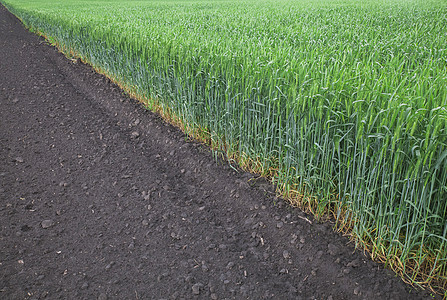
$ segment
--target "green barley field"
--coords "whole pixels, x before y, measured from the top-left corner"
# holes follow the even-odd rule
[[[215,153],[249,170],[266,176],[276,183],[279,192],[294,204],[312,212],[318,217],[335,219],[337,230],[346,231],[377,260],[382,261],[407,280],[445,292],[447,283],[447,2],[442,0],[227,0],[150,0],[146,1],[116,0],[90,1],[76,0],[0,0],[13,13],[35,32],[43,35],[69,57],[78,57],[117,82],[129,93],[180,127],[187,133],[208,143]]]

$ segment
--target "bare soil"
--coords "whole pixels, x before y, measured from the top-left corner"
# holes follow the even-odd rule
[[[0,299],[431,299],[430,294],[407,285],[382,265],[373,262],[344,237],[333,231],[331,223],[319,223],[275,196],[273,186],[264,180],[242,171],[235,172],[225,161],[213,159],[212,153],[200,144],[189,140],[180,132],[127,96],[107,78],[94,72],[89,66],[69,60],[39,37],[28,32],[4,7],[0,6],[0,289]]]

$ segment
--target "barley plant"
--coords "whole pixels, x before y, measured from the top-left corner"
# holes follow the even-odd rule
[[[318,217],[334,217],[339,230],[350,232],[358,244],[368,250],[373,258],[384,262],[409,281],[445,291],[447,278],[447,3],[442,0],[280,0],[272,1],[150,0],[146,1],[116,0],[0,0],[32,30],[43,35],[68,56],[78,57],[118,83],[129,93],[177,124],[190,135],[207,142],[215,150],[249,170],[271,178],[281,193],[296,205],[313,212]]]

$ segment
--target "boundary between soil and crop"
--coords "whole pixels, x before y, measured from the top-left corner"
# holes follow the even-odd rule
[[[148,109],[158,114],[166,121],[176,126],[187,135],[209,146],[215,155],[227,160],[229,164],[235,163],[244,170],[267,178],[275,185],[278,195],[289,201],[291,205],[315,216],[319,221],[336,220],[334,229],[349,236],[355,244],[369,254],[373,260],[383,263],[395,272],[408,284],[414,284],[420,287],[428,289],[435,293],[443,294],[447,298],[446,284],[443,280],[439,281],[431,275],[432,266],[427,266],[426,273],[420,272],[417,277],[410,275],[408,269],[413,269],[407,265],[407,272],[403,272],[403,265],[397,254],[391,255],[386,251],[385,247],[378,248],[373,240],[363,239],[352,234],[353,226],[356,222],[355,217],[344,218],[346,207],[336,204],[325,206],[325,210],[321,211],[318,204],[319,199],[304,190],[299,190],[297,184],[281,183],[277,169],[273,167],[265,169],[263,163],[257,158],[253,158],[244,153],[240,153],[221,147],[217,140],[224,137],[216,137],[205,128],[184,123],[181,117],[157,99],[149,99],[138,93],[136,88],[127,84],[98,66],[94,65],[89,59],[78,54],[75,49],[66,49],[66,46],[58,43],[57,38],[47,35],[30,26],[26,28],[41,36],[69,59],[80,60],[84,63],[89,65],[97,72],[107,77],[131,97],[139,101]],[[424,267],[414,265],[414,269],[423,270]],[[338,195],[334,193],[332,199],[338,199]],[[272,163],[274,167],[275,158],[271,158]],[[340,203],[340,201],[327,201],[333,203]],[[24,22],[19,18],[23,25]]]

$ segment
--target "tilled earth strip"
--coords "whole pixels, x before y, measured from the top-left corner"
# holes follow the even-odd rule
[[[273,187],[265,181],[243,172],[236,172],[225,162],[213,159],[211,152],[199,144],[187,140],[182,133],[143,108],[103,76],[97,74],[88,66],[67,59],[42,39],[26,31],[17,19],[0,6],[0,184],[0,216],[1,220],[0,247],[0,298],[5,299],[372,299],[429,299],[431,294],[407,286],[391,272],[370,260],[354,247],[347,238],[333,232],[330,223],[320,224],[296,209],[292,209],[274,195]]]

